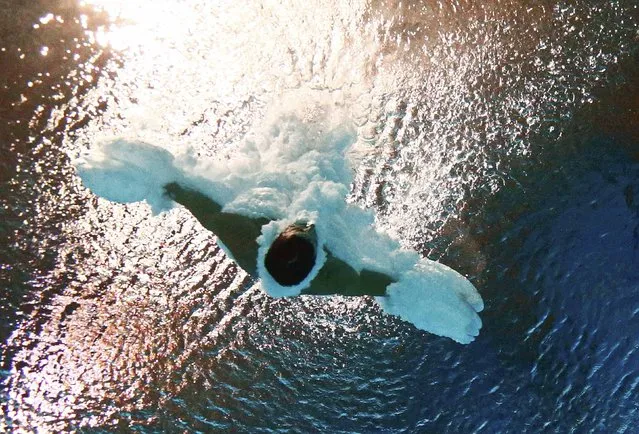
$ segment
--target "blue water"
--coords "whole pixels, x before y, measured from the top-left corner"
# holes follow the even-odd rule
[[[390,63],[363,63],[374,76],[370,101],[358,95],[365,112],[359,133],[371,150],[356,166],[350,201],[374,209],[381,227],[423,255],[452,266],[470,278],[486,303],[480,337],[468,346],[425,333],[396,318],[384,315],[372,299],[320,298],[270,299],[236,267],[191,216],[179,209],[158,218],[147,207],[112,205],[82,188],[68,157],[89,146],[94,131],[131,132],[144,124],[157,143],[184,140],[206,155],[216,155],[245,132],[264,107],[261,93],[234,101],[212,98],[219,89],[203,88],[199,94],[189,83],[206,73],[205,67],[168,88],[177,78],[163,68],[165,58],[173,70],[191,67],[187,54],[201,59],[216,46],[204,29],[215,24],[201,4],[188,47],[173,61],[170,34],[158,58],[143,58],[154,46],[123,54],[90,40],[79,17],[89,13],[88,31],[110,22],[105,12],[69,4],[14,4],[0,19],[0,50],[1,79],[0,245],[1,431],[32,432],[483,432],[490,433],[639,432],[639,155],[637,29],[636,2],[529,4],[508,1],[483,4],[505,12],[502,20],[481,20],[480,8],[452,2],[417,13],[410,3],[400,9],[372,3],[363,17],[387,17],[379,37],[387,43],[374,56]],[[316,18],[296,40],[299,63],[291,66],[293,79],[347,93],[333,55],[319,56],[314,74],[306,74],[305,54],[311,59],[323,44],[303,45],[325,20],[324,10],[294,10],[289,17],[275,6],[263,22]],[[420,47],[405,50],[407,58],[396,55],[392,43],[415,31],[448,69],[410,64]],[[171,109],[168,123],[135,120],[142,96]],[[336,29],[364,34],[366,20],[343,24],[352,12],[334,7]],[[241,32],[215,52],[248,45]],[[404,60],[415,68],[391,72],[387,71]],[[93,82],[80,77],[93,64]],[[62,17],[42,23],[49,10]],[[288,54],[275,48],[267,57]]]

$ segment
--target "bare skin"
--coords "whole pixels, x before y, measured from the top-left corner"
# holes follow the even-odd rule
[[[251,218],[241,215],[223,212],[222,207],[207,196],[195,190],[185,188],[176,183],[170,183],[165,186],[166,193],[171,199],[187,208],[205,228],[216,234],[219,239],[231,252],[238,265],[253,277],[258,278],[257,268],[258,246],[256,239],[260,236],[262,226],[273,220],[266,218]],[[309,287],[304,290],[302,294],[317,295],[329,295],[336,294],[348,296],[358,296],[365,295],[382,296],[386,295],[386,287],[395,281],[385,274],[369,270],[363,270],[359,273],[348,264],[332,255],[331,251],[327,251],[327,260]]]

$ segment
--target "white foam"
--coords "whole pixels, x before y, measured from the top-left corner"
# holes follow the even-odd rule
[[[479,333],[482,323],[477,313],[483,310],[483,301],[472,284],[463,276],[443,264],[426,259],[422,259],[413,269],[404,273],[399,281],[389,286],[385,297],[376,297],[377,301],[386,313],[395,315],[413,324],[418,328],[439,335],[446,336],[460,343],[466,344],[474,340]]]
[[[297,286],[283,288],[273,280],[264,267],[263,260],[272,241],[282,229],[292,222],[302,220],[315,224],[320,245],[358,270],[367,269],[383,272],[399,281],[389,287],[388,296],[376,298],[384,310],[412,323],[419,328],[466,344],[477,335],[482,323],[476,313],[484,307],[481,298],[471,283],[452,269],[440,264],[420,258],[416,252],[402,249],[397,241],[375,228],[373,213],[346,202],[351,177],[346,152],[355,140],[355,134],[339,104],[324,100],[299,107],[289,101],[278,106],[288,107],[287,111],[275,112],[264,121],[263,126],[246,137],[230,160],[213,161],[204,159],[194,160],[187,155],[175,157],[165,150],[151,145],[120,140],[107,143],[86,154],[76,162],[78,172],[86,186],[101,197],[117,202],[147,201],[156,213],[174,206],[163,194],[163,185],[174,180],[200,191],[222,205],[224,210],[252,217],[267,217],[275,221],[264,226],[259,238],[258,271],[264,289],[275,297],[298,295],[314,278],[326,259],[324,249],[318,253],[318,262],[308,277]]]
[[[167,151],[154,146],[138,142],[128,142],[121,139],[100,144],[73,162],[85,186],[89,188],[93,193],[110,201],[121,203],[129,203],[141,201],[146,201],[156,213],[169,209],[173,206],[173,202],[163,195],[162,187],[169,182],[181,179],[181,172],[175,165],[173,155]]]

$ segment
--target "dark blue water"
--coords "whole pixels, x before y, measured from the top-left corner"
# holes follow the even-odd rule
[[[0,430],[22,432],[509,432],[639,432],[639,195],[639,71],[636,5],[631,2],[544,4],[545,16],[538,4],[495,3],[497,8],[517,10],[495,26],[503,30],[509,24],[523,32],[509,42],[521,53],[559,64],[531,75],[532,60],[480,58],[456,56],[454,41],[444,47],[469,75],[486,69],[478,94],[461,92],[452,80],[433,103],[430,84],[441,90],[438,75],[411,95],[400,82],[388,98],[405,99],[392,114],[377,121],[379,154],[357,167],[352,199],[375,209],[382,225],[401,220],[394,228],[403,241],[469,276],[486,301],[481,336],[468,347],[418,330],[396,318],[385,316],[371,299],[324,298],[270,299],[234,265],[186,212],[153,218],[146,209],[117,206],[101,201],[82,189],[67,156],[70,144],[125,98],[110,87],[103,96],[91,92],[97,85],[73,72],[90,62],[94,76],[115,76],[128,58],[90,41],[78,17],[90,13],[89,31],[107,22],[106,16],[68,2],[12,3],[1,17],[0,62],[0,150],[0,335],[2,346]],[[441,164],[462,154],[452,151],[440,154],[423,144],[441,136],[466,153],[449,174],[449,185],[415,175],[428,172],[434,155]],[[211,124],[228,137],[243,129],[241,103],[230,116],[221,102],[211,102]],[[462,197],[455,209],[442,202],[450,217],[417,216],[448,188]],[[561,55],[532,43],[538,30],[551,39],[582,30]],[[475,29],[474,9],[455,2],[457,8],[436,23]],[[401,8],[388,31],[402,33],[420,20]],[[570,68],[593,54],[596,68],[583,76]],[[32,26],[50,11],[62,17],[36,30]],[[395,8],[374,4],[367,13],[394,14]],[[510,80],[497,91],[494,84],[499,77]],[[591,103],[574,101],[584,91]],[[502,166],[499,170],[482,169],[484,163]],[[499,189],[481,179],[499,179]],[[46,58],[39,54],[44,43],[50,48]],[[194,120],[192,130],[210,121]],[[529,101],[523,109],[512,101]]]

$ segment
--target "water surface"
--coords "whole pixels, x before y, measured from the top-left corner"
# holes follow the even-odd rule
[[[639,423],[636,395],[639,391],[639,238],[638,9],[635,1],[589,2],[384,2],[320,3],[312,8],[272,2],[105,2],[96,0],[83,2],[7,2],[0,20],[1,188],[0,250],[3,430],[54,432],[67,431],[412,432],[632,432]],[[194,157],[233,158],[243,137],[262,121],[279,97],[308,91],[328,93],[345,108],[357,131],[351,201],[374,210],[379,225],[407,246],[465,273],[486,300],[481,336],[468,347],[419,331],[398,319],[383,315],[371,299],[321,298],[271,299],[225,256],[208,233],[183,209],[154,217],[146,205],[115,205],[96,198],[80,185],[69,159],[104,138],[120,136],[144,140],[177,152],[190,147]]]

